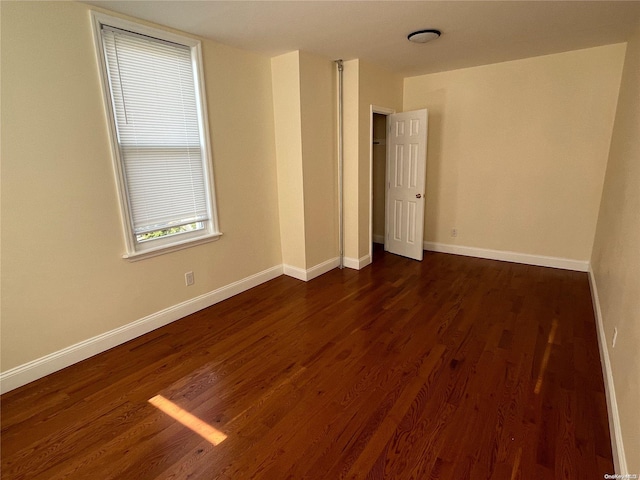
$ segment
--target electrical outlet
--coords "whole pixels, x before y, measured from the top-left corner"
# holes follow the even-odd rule
[[[185,282],[186,286],[190,286],[194,284],[195,283],[194,274],[192,271],[185,273]]]
[[[615,327],[612,339],[612,348],[614,348],[616,344],[618,331],[617,332],[617,327]]]
[[[455,228],[454,227],[451,231],[451,237],[457,237],[458,233],[457,229]]]

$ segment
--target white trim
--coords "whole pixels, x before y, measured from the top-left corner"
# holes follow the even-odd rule
[[[310,280],[319,276],[339,266],[339,257],[335,257],[335,258],[328,260],[308,269],[307,270],[307,280]]]
[[[4,393],[19,387],[114,347],[229,298],[282,275],[283,271],[282,265],[278,265],[230,284],[147,316],[128,324],[80,342],[53,353],[14,368],[0,374],[0,393]]]
[[[379,106],[371,104],[369,118],[370,122],[369,135],[369,199],[369,248],[368,254],[369,260],[373,257],[372,245],[374,241],[373,236],[373,114],[376,113],[381,114],[386,116],[397,113],[395,109]],[[385,132],[385,139],[387,135],[387,132]],[[385,243],[383,241],[378,243]]]
[[[384,235],[378,235],[374,234],[373,233],[372,238],[373,243],[384,244]]]
[[[372,263],[372,255],[366,255],[358,259],[346,257],[344,259],[344,266],[348,268],[359,270]]]
[[[603,374],[609,424],[614,466],[615,473],[624,475],[629,473],[628,470],[622,436],[621,427],[609,354],[601,309],[595,277],[591,265],[589,265],[588,273],[593,305],[597,326],[597,333],[600,356]]]
[[[344,267],[359,270],[360,268],[358,259],[351,258],[349,257],[345,257],[344,260]]]
[[[335,257],[305,270],[294,266],[283,264],[283,271],[284,274],[303,281],[309,281],[339,266],[340,261],[339,257]]]
[[[394,114],[396,113],[396,110],[394,109],[381,106],[373,105],[374,104],[370,105],[370,110],[371,114],[376,113],[385,115]]]
[[[423,245],[425,250],[489,259],[532,265],[556,268],[583,272],[587,272],[589,267],[589,262],[565,258],[544,256],[507,251],[486,249],[424,241]]]
[[[191,37],[184,34],[178,34],[162,29],[145,25],[137,21],[133,21],[100,12],[94,10],[90,10],[90,14],[93,22],[97,22],[97,24],[107,24],[114,27],[138,33],[146,36],[158,38],[169,42],[186,45],[192,47],[202,43],[197,38]]]
[[[300,268],[285,264],[283,264],[283,274],[300,280],[305,281],[307,280],[307,274],[306,270]]]
[[[123,254],[121,257],[131,262],[166,254],[210,242],[217,241],[222,235],[222,233],[214,233],[211,234],[173,243],[169,245],[156,247],[148,250],[141,251],[137,253],[127,254]]]

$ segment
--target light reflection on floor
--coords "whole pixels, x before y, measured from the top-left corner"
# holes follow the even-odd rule
[[[535,394],[539,394],[541,389],[551,350],[555,337],[558,324],[557,318],[552,321],[552,326],[549,335],[546,347],[541,365],[540,371],[534,390]]]
[[[196,433],[215,446],[219,445],[223,441],[228,437],[225,434],[188,412],[169,400],[160,395],[158,395],[148,400],[148,402],[160,410]]]

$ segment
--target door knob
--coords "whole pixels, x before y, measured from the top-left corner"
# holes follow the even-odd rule
[[[422,199],[422,196],[419,192],[417,195],[416,193],[416,198],[420,199],[421,197]]]

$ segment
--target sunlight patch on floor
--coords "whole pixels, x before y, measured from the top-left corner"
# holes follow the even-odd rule
[[[552,320],[552,326],[550,331],[546,348],[544,354],[541,366],[539,375],[534,389],[535,394],[539,394],[541,389],[550,354],[552,345],[555,339],[556,332],[558,325],[557,319]]]
[[[215,446],[219,445],[223,441],[228,437],[225,434],[188,412],[169,400],[160,395],[158,395],[148,400],[148,402],[160,410],[196,433]]]

